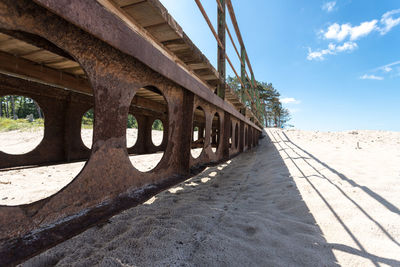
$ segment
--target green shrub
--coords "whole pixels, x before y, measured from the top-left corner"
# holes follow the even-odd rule
[[[27,121],[29,120],[23,119],[19,119],[15,120],[8,118],[0,117],[0,132],[7,132],[5,131],[21,130],[37,129],[45,127],[44,126],[44,120],[42,119],[37,119],[32,122]]]

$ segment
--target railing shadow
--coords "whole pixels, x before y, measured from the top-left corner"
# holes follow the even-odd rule
[[[168,259],[163,259],[164,264],[181,252],[176,250],[177,240],[189,240],[185,245],[186,257],[181,265],[204,266],[227,265],[244,266],[339,266],[331,248],[324,238],[321,230],[302,197],[284,161],[268,137],[260,140],[260,145],[228,161],[206,169],[197,175],[153,197],[147,202],[112,218],[109,223],[93,228],[70,240],[57,246],[26,263],[26,266],[40,266],[42,262],[55,261],[63,265],[63,257],[72,257],[79,258],[80,254],[75,249],[87,240],[92,240],[96,243],[83,249],[99,261],[112,258],[120,261],[124,258],[126,265],[137,265],[135,258],[125,257],[127,247],[131,246],[131,235],[140,239],[141,251],[153,251],[139,255],[142,259],[141,265],[158,265],[153,256],[142,260],[149,255],[157,253],[154,248],[162,249],[163,253]],[[112,243],[117,243],[112,252],[107,252],[107,246]],[[159,238],[155,238],[161,231],[165,234],[161,242]],[[190,226],[185,228],[176,228],[178,224]],[[186,234],[177,237],[177,232]],[[246,247],[246,252],[238,251]],[[119,236],[112,235],[117,231]]]
[[[297,148],[306,154],[311,158],[316,161],[329,170],[333,173],[340,177],[342,180],[346,181],[351,185],[354,187],[360,188],[362,190],[384,206],[389,210],[394,213],[400,215],[400,210],[394,205],[381,196],[365,186],[361,186],[351,179],[350,179],[343,174],[334,169],[325,163],[321,161],[310,153],[306,151],[291,141],[288,137],[283,131],[282,133],[285,137],[288,140],[283,142],[288,142],[292,144]]]
[[[345,223],[323,195],[311,181],[309,178],[312,176],[316,176],[325,179],[334,186],[364,214],[369,219],[379,227],[389,239],[399,246],[399,243],[374,219],[356,202],[345,193],[341,188],[337,186],[323,174],[314,166],[307,161],[308,158],[301,155],[292,147],[289,144],[293,145],[299,149],[312,159],[316,161],[334,173],[339,175],[339,173],[328,166],[327,164],[323,163],[318,159],[291,141],[283,131],[282,134],[286,137],[286,141],[276,132],[269,131],[270,139],[276,146],[280,147],[279,151],[286,154],[287,158],[286,159],[291,161],[301,174],[301,175],[308,183],[318,195],[351,238],[355,242],[359,249],[352,248],[342,244],[328,244],[331,248],[343,251],[370,260],[375,266],[379,266],[379,263],[383,263],[395,266],[400,265],[400,261],[380,257],[367,252],[355,235]],[[309,175],[308,177],[294,160],[302,160],[314,170],[319,175]],[[297,157],[291,157],[286,150],[296,153]],[[355,182],[349,179],[342,174],[341,175],[341,179],[349,180],[356,184]],[[286,147],[286,148],[281,145],[282,142]]]
[[[344,196],[356,206],[360,211],[380,229],[388,238],[398,246],[400,246],[400,243],[391,236],[384,227],[371,216],[370,216],[366,210],[362,208],[359,204],[348,195],[338,186],[334,183],[327,177],[323,174],[314,166],[310,162],[306,160],[294,149],[288,146],[294,153],[303,159],[305,163],[318,173],[320,177],[326,180],[338,190]],[[323,163],[308,152],[301,148],[290,140],[286,134],[282,132],[286,139],[286,141],[282,138],[280,139],[284,142],[288,143],[288,142],[308,155],[313,159],[338,176],[347,181],[352,181],[352,184],[356,184],[360,189],[360,186],[350,179],[336,171],[331,170],[335,170],[327,165],[328,164]]]

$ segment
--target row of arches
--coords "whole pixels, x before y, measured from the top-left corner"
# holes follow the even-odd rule
[[[211,106],[200,99],[196,99],[194,106],[191,148],[191,152],[192,164],[202,164],[203,162],[216,161],[220,160],[223,155],[227,155],[232,156],[256,145],[253,141],[257,139],[251,135],[255,133],[250,126],[238,119]],[[226,135],[227,136],[228,148],[227,152],[221,151],[221,145],[220,145]],[[229,130],[224,129],[227,122],[229,125]]]
[[[41,111],[42,119],[32,115],[17,120],[0,118],[0,122],[7,120],[15,124],[22,123],[36,127],[31,129],[23,129],[7,131],[3,131],[0,123],[0,164],[0,194],[4,196],[0,201],[0,205],[12,206],[31,203],[52,195],[73,181],[83,170],[90,156],[94,138],[94,122],[96,115],[93,108],[76,110],[71,111],[82,115],[75,114],[72,122],[62,123],[65,119],[65,114],[53,112],[43,100],[43,96],[39,97],[28,94],[30,96],[12,95],[14,100],[24,96],[25,103],[34,103]],[[136,93],[129,108],[126,125],[126,143],[125,147],[132,167],[143,174],[154,170],[161,161],[168,141],[168,113],[166,101],[160,90],[141,88]],[[149,109],[144,108],[144,100],[139,98],[146,94],[150,95],[145,99],[152,98],[159,103],[159,112],[153,112]],[[73,156],[69,158],[64,158],[65,148],[73,150]],[[64,139],[60,134],[68,134],[79,131],[79,134],[69,135],[73,142]],[[8,99],[11,95],[2,94],[0,83],[0,100]],[[54,153],[46,151],[59,149],[59,152]],[[30,165],[29,168],[21,168],[20,165]],[[35,125],[36,121],[41,121],[41,125]],[[5,109],[5,103],[2,103],[1,108]],[[90,106],[89,102],[84,106]]]
[[[44,137],[44,123],[46,116],[42,113],[40,118],[31,114],[30,114],[23,118],[8,119],[7,116],[1,117],[3,121],[1,127],[1,133],[0,151],[10,155],[21,155],[26,154],[34,150],[42,141]],[[93,118],[93,109],[91,108],[82,116],[81,133],[81,139],[86,148],[91,149],[93,141],[93,121],[89,120]],[[132,149],[137,144],[137,130],[139,126],[135,117],[131,114],[128,115],[126,140],[128,149]],[[162,121],[158,119],[154,119],[152,123],[152,132],[151,139],[152,143],[155,147],[159,147],[162,143],[163,137],[163,125]],[[0,99],[14,98],[15,99],[22,98],[27,99],[27,102],[36,103],[32,98],[16,95],[11,96],[0,96]],[[23,129],[30,135],[24,138],[14,131],[17,129]],[[41,107],[37,104],[36,104],[39,108]]]
[[[15,118],[0,117],[1,121],[0,130],[1,139],[0,144],[0,151],[7,155],[22,156],[27,155],[31,152],[35,151],[41,145],[47,145],[43,141],[46,137],[45,133],[47,128],[51,128],[51,120],[48,124],[46,118],[49,112],[47,109],[41,109],[41,105],[34,98],[20,95],[0,95],[1,103],[0,108],[4,111],[8,106],[7,102],[3,103],[3,99],[13,99],[13,109],[19,109],[19,114],[25,114],[20,110],[25,108],[25,113],[31,111],[26,108],[27,103],[34,105],[40,110],[40,117],[36,114],[29,114],[24,118],[19,119]],[[149,93],[158,98],[158,102],[167,107],[166,101],[161,92],[157,89],[141,88],[136,94],[132,101],[127,119],[126,128],[126,147],[129,154],[145,154],[162,151],[165,147],[167,141],[166,128],[164,124],[168,123],[167,109],[164,110],[166,114],[159,114],[150,112],[143,114],[137,107],[137,103],[144,100],[136,100],[143,95]],[[90,107],[81,117],[81,122],[79,125],[80,134],[78,143],[82,144],[81,149],[83,150],[92,148],[93,141],[94,109]],[[6,123],[13,124],[17,132],[12,128],[5,128]],[[139,164],[136,168],[140,171],[149,171],[149,169],[143,170]],[[23,103],[16,104],[14,100],[20,100],[23,99]],[[58,121],[63,121],[61,113]],[[139,144],[140,141],[145,141],[145,145]],[[47,139],[52,138],[47,135]],[[1,112],[0,114],[5,114],[5,112]],[[75,123],[69,123],[70,126]]]
[[[126,148],[131,162],[134,168],[141,172],[148,172],[154,169],[162,160],[168,141],[168,125],[164,123],[168,121],[168,117],[160,119],[153,115],[145,117],[140,114],[136,115],[141,119],[136,119],[135,114],[137,111],[134,106],[129,112],[126,125]],[[220,149],[222,122],[220,112],[213,112],[212,116],[206,116],[206,111],[199,104],[193,113],[193,128],[191,142],[191,156],[194,161],[207,152],[217,155]],[[2,139],[8,141],[4,142],[0,142],[0,151],[10,155],[23,155],[35,150],[43,140],[46,124],[44,124],[42,129],[37,132],[28,132],[34,136],[27,141],[13,131],[8,134],[8,139],[4,138],[5,134],[2,132]],[[81,142],[87,150],[91,149],[93,141],[93,126],[95,115],[93,108],[91,108],[82,115],[80,126],[80,136]],[[240,121],[236,119],[230,120],[229,144],[229,150],[232,155],[239,151],[240,133]],[[244,125],[243,149],[245,150],[251,147],[252,133],[251,127]],[[69,172],[69,176],[64,178],[65,184],[69,183],[82,169],[85,162],[79,165],[74,163],[74,170]],[[30,151],[15,150],[14,144],[18,144],[25,149],[31,148]],[[137,92],[146,93],[147,89],[143,88]],[[46,120],[46,112],[43,110],[43,116],[45,122]],[[131,103],[137,103],[137,99],[134,97]],[[46,181],[46,175],[43,175],[43,180]],[[158,94],[162,96],[162,92],[158,91]],[[210,118],[208,123],[205,118]],[[151,125],[150,130],[146,126]],[[14,202],[18,204],[27,204],[25,203],[20,203]],[[138,141],[143,142],[140,145]],[[32,98],[30,101],[35,102]]]
[[[93,109],[89,109],[82,117],[81,137],[83,144],[89,149],[91,149],[93,141],[93,122],[88,123],[87,118],[90,118],[93,113]],[[140,126],[138,122],[133,114],[128,114],[127,126],[126,133],[126,137],[127,149],[133,149],[136,144],[137,146],[138,134],[138,130]],[[151,142],[154,147],[160,147],[163,141],[164,137],[164,126],[163,122],[159,119],[155,118],[151,124],[152,131],[151,134]],[[2,151],[13,155],[12,150],[9,153],[6,149]],[[24,152],[25,154],[31,150]],[[0,150],[2,150],[1,146]]]

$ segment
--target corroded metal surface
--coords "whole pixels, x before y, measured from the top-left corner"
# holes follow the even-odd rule
[[[83,24],[81,16],[88,16],[77,2],[95,6],[94,15],[101,15],[95,1],[78,1],[68,4],[64,1],[38,1],[45,5],[66,9],[65,16],[70,16],[68,21],[29,0],[0,0],[0,30],[13,33],[24,32],[44,39],[78,62],[87,75],[93,92],[93,96],[53,87],[41,82],[0,74],[0,95],[17,94],[31,97],[40,104],[46,118],[44,139],[38,147],[27,155],[14,156],[0,152],[0,168],[33,164],[47,164],[83,159],[87,160],[86,165],[74,180],[56,194],[31,204],[15,206],[0,206],[0,266],[15,264],[40,252],[127,208],[134,206],[163,189],[184,179],[195,167],[227,159],[240,152],[255,146],[261,132],[259,128],[216,96],[202,89],[198,83],[182,72],[176,71],[171,62],[160,60],[156,68],[143,61],[155,55],[155,60],[162,58],[140,39],[120,39],[118,34],[128,29],[112,21],[112,15],[103,21],[86,17]],[[132,100],[139,89],[148,86],[156,88],[162,93],[167,105],[167,112],[161,114],[143,107],[132,106]],[[205,113],[205,141],[202,155],[195,160],[190,156],[194,111],[200,105]],[[129,160],[129,153],[152,153],[161,150],[165,153],[160,162],[153,170],[144,173],[137,170]],[[80,135],[80,126],[82,114],[93,106],[95,114],[93,144],[91,151],[84,147]],[[129,113],[135,113],[139,126],[138,139],[134,147],[126,149],[126,124]],[[151,124],[156,119],[160,119],[164,126],[164,140],[158,148],[150,141]],[[216,152],[212,152],[213,134],[218,127],[218,148]],[[219,125],[212,122],[216,112],[219,117]],[[96,35],[87,31],[93,27],[97,30]],[[75,25],[83,26],[85,31]]]
[[[29,97],[37,102],[41,106],[46,117],[45,124],[45,129],[43,141],[32,151],[21,155],[11,155],[0,151],[0,169],[3,168],[37,164],[38,165],[61,162],[68,162],[88,158],[90,154],[90,150],[84,145],[81,139],[81,119],[83,114],[93,106],[93,102],[92,97],[30,81],[28,81],[2,74],[0,74],[0,96],[3,96],[15,94]]]

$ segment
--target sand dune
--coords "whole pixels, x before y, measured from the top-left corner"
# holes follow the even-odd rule
[[[110,219],[108,223],[94,227],[26,262],[22,266],[166,266],[186,265],[196,266],[338,266],[400,266],[400,220],[399,216],[400,196],[400,133],[365,131],[333,133],[271,130],[267,129],[268,136],[262,140],[258,148],[242,154],[223,164],[208,168],[198,175],[157,195],[142,205],[130,209]]]

